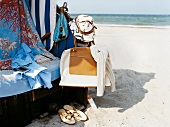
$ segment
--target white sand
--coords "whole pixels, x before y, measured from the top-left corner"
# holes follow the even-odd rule
[[[81,126],[90,127],[146,127],[170,127],[170,29],[141,28],[119,27],[106,27],[98,26],[96,33],[95,41],[97,45],[103,45],[107,47],[110,52],[111,58],[116,79],[116,83],[117,91],[113,93],[110,92],[109,88],[105,90],[105,95],[102,97],[96,97],[96,89],[89,89],[89,93],[93,98],[95,102],[99,109],[93,109],[89,106],[85,112],[88,116],[89,120],[85,122],[77,122],[75,127],[83,127]],[[40,120],[36,120],[31,124],[27,127],[68,127],[69,125],[62,123],[58,115],[55,115],[50,118],[45,118]]]

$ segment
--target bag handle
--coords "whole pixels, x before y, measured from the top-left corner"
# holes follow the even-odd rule
[[[68,2],[64,2],[62,7],[60,7],[60,13],[63,13],[68,12],[67,3]]]
[[[77,43],[76,38],[77,37],[73,36],[74,40],[74,47],[77,47]]]
[[[64,2],[63,5],[63,7],[67,8],[67,2]]]

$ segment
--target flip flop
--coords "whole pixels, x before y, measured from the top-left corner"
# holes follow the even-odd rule
[[[72,114],[68,114],[64,109],[59,109],[58,112],[62,121],[62,122],[72,125],[76,123],[76,122]]]
[[[64,107],[63,107],[66,111],[67,113],[74,114],[72,115],[76,118],[75,119],[79,121],[79,120],[84,122],[85,121],[89,120],[88,119],[87,115],[81,111],[77,109],[73,106],[68,105],[64,105]]]

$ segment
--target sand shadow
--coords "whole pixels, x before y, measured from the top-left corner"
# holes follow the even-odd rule
[[[132,70],[124,69],[116,69],[118,70],[114,70],[116,81],[116,86],[117,90],[116,91],[112,93],[109,88],[105,89],[105,93],[104,96],[100,97],[97,97],[96,94],[96,89],[92,88],[89,89],[88,94],[94,99],[95,103],[98,107],[105,108],[111,108],[118,107],[122,109],[119,109],[119,112],[123,112],[130,108],[136,104],[140,102],[144,99],[146,93],[148,93],[148,90],[143,88],[145,84],[151,80],[152,79],[154,79],[155,73],[144,73],[136,72]]]

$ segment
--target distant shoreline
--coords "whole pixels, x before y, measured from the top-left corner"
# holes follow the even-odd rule
[[[170,28],[170,15],[145,15],[139,14],[141,15],[131,14],[88,14],[93,17],[94,21],[94,23],[99,24],[102,26],[115,26],[132,27],[149,28],[163,28],[165,29]],[[73,14],[70,16],[75,17],[78,15],[73,15]]]
[[[115,16],[113,15],[126,16],[130,16],[128,15],[135,16],[170,16],[170,14],[99,14],[85,13],[80,13],[80,14],[73,13],[69,15],[81,15],[79,14],[87,15],[111,15]]]
[[[121,27],[134,28],[148,28],[161,29],[170,29],[170,26],[155,26],[141,25],[125,25],[111,24],[105,24],[95,23],[96,26],[109,27]]]

